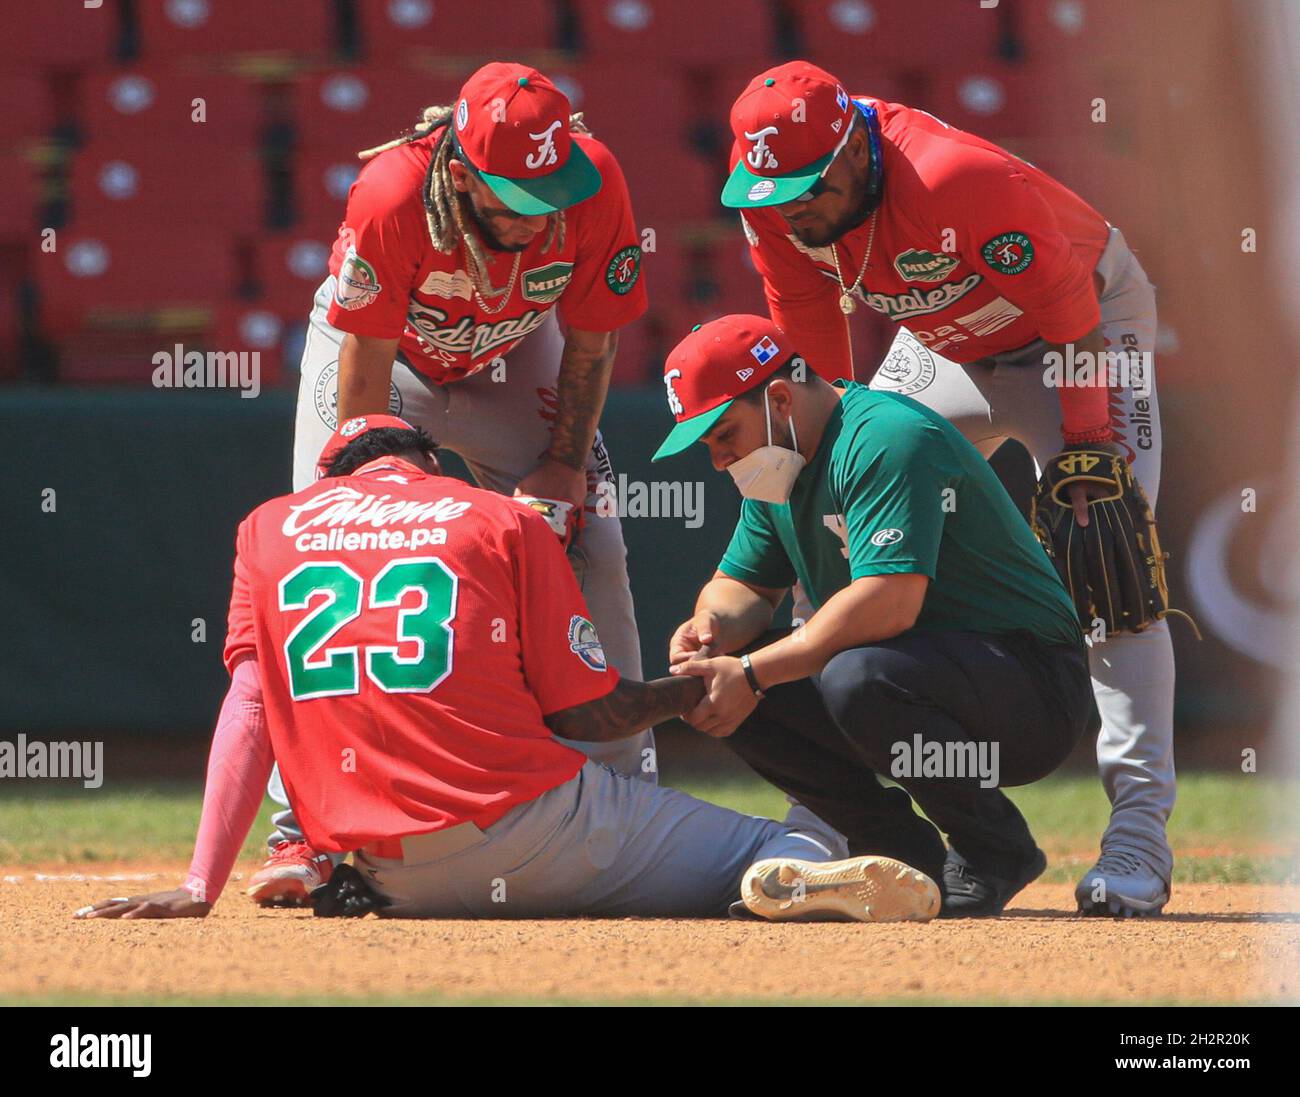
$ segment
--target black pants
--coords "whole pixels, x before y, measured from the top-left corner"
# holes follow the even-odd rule
[[[1011,876],[1034,854],[1035,844],[1025,820],[1013,803],[973,765],[947,764],[939,776],[923,760],[971,761],[981,756],[962,744],[985,744],[983,759],[990,760],[996,743],[996,785],[1013,786],[1037,781],[1060,765],[1084,733],[1095,734],[1100,727],[1084,646],[1049,646],[1027,635],[995,636],[973,633],[915,633],[836,654],[818,676],[771,688],[752,715],[725,741],[755,772],[800,801],[848,837],[852,854],[881,854],[897,858],[941,881],[946,849],[938,828],[946,833],[953,849],[979,870]],[[876,774],[891,776],[902,788],[884,787]],[[771,633],[754,647],[772,642],[781,633]],[[933,823],[913,811],[913,799]]]

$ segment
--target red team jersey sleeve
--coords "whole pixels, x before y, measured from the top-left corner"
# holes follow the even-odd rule
[[[602,185],[597,193],[568,212],[568,231],[575,233],[576,243],[572,276],[557,304],[564,324],[577,329],[604,332],[617,330],[641,316],[647,308],[647,296],[641,272],[641,250],[625,178],[616,160],[604,145],[590,137],[575,136],[602,175]]]
[[[600,698],[613,690],[619,679],[618,671],[608,666],[589,612],[559,540],[541,515],[523,511],[520,518],[518,551],[513,555],[517,572],[520,646],[524,677],[544,716]]]
[[[357,335],[386,339],[398,339],[405,329],[411,293],[428,238],[419,191],[404,157],[385,155],[367,165],[349,191],[344,220],[334,247],[330,270],[337,270],[335,293],[328,310],[327,321],[340,330]]]
[[[968,151],[935,177],[933,187],[934,204],[927,212],[934,226],[956,226],[958,250],[1005,298],[1033,319],[1042,338],[1049,343],[1067,343],[1081,338],[1101,324],[1100,307],[1093,279],[1094,263],[1081,256],[1062,229],[1051,206],[1010,159],[991,151]],[[1103,385],[1059,388],[1064,431],[1067,436],[1105,430],[1109,425],[1108,391]]]
[[[247,657],[256,655],[254,606],[246,561],[248,549],[248,523],[246,519],[240,526],[237,534],[233,584],[228,616],[228,626],[223,658],[227,671],[232,674],[237,664]]]

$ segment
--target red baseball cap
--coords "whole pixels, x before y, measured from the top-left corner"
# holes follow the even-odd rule
[[[826,71],[802,60],[771,68],[753,79],[735,102],[730,115],[730,125],[742,155],[722,191],[722,204],[733,209],[781,204],[798,198],[824,173],[850,132],[854,107],[842,84]]]
[[[462,87],[454,112],[452,131],[460,156],[508,208],[521,215],[548,214],[583,201],[601,189],[601,174],[569,131],[571,108],[568,98],[540,71],[520,64],[493,62],[477,70]]]
[[[759,386],[796,355],[786,334],[767,317],[739,314],[725,316],[695,328],[671,351],[665,364],[664,379],[669,407],[678,422],[651,459],[657,461],[686,449],[711,429],[737,396]]]
[[[416,430],[413,425],[398,417],[384,414],[376,414],[351,418],[342,422],[323,447],[317,463],[317,479],[323,478],[333,460],[344,447],[361,435],[370,430],[382,428],[394,428],[408,430]]]

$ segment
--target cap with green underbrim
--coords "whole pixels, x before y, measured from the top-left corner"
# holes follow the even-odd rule
[[[546,175],[529,178],[511,178],[482,171],[476,172],[499,199],[515,213],[528,216],[553,213],[580,203],[596,194],[603,183],[599,170],[577,141],[571,143],[569,157],[563,166]]]
[[[834,154],[831,152],[789,174],[778,176],[761,176],[749,171],[743,159],[736,165],[722,192],[721,203],[728,208],[752,208],[782,204],[795,200],[808,191],[832,160]]]
[[[653,456],[651,461],[657,461],[681,452],[702,438],[717,422],[732,404],[734,400],[729,400],[719,406],[677,424],[670,432]]]

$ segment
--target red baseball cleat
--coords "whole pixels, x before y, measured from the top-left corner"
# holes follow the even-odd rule
[[[291,907],[306,906],[310,891],[329,880],[333,870],[333,865],[328,855],[315,851],[304,841],[282,841],[277,844],[264,864],[251,878],[246,894],[260,905],[266,907]]]

